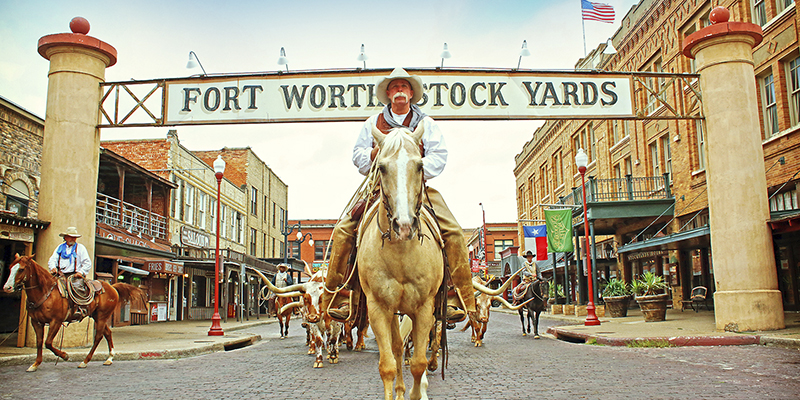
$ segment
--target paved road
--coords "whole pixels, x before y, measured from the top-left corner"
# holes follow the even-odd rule
[[[756,346],[657,348],[636,349],[575,344],[544,338],[536,341],[530,336],[522,338],[518,317],[494,312],[483,348],[475,348],[470,344],[468,332],[450,331],[450,364],[444,382],[437,373],[430,377],[429,396],[433,399],[564,399],[569,398],[638,399],[686,399],[796,399],[800,393],[800,351]],[[37,373],[25,373],[25,366],[0,367],[0,399],[94,398],[159,399],[376,399],[382,396],[381,382],[377,370],[378,353],[374,340],[367,339],[367,351],[356,353],[341,349],[341,363],[314,370],[304,345],[305,337],[298,324],[293,324],[289,339],[279,340],[277,323],[252,328],[265,339],[255,345],[236,350],[177,360],[119,361],[110,367],[101,366],[102,356],[85,370],[77,370],[75,362],[45,363]],[[541,331],[558,322],[542,320]],[[406,384],[411,385],[407,367],[404,373]],[[75,386],[82,381],[88,386]]]

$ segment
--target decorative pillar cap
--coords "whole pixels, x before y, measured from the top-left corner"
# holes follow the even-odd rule
[[[72,33],[63,33],[44,36],[38,40],[38,51],[41,56],[49,60],[47,52],[50,48],[58,46],[75,46],[87,48],[98,52],[109,58],[108,67],[115,65],[117,61],[117,51],[113,46],[98,39],[87,35],[89,31],[90,27],[89,21],[82,17],[76,17],[71,20],[69,25]]]
[[[754,46],[759,45],[763,39],[763,33],[760,26],[749,22],[729,22],[730,14],[729,10],[721,6],[717,6],[709,13],[709,18],[712,24],[690,35],[683,40],[682,52],[684,56],[691,59],[695,58],[692,50],[700,43],[710,39],[730,35],[747,35],[752,37],[755,41]]]

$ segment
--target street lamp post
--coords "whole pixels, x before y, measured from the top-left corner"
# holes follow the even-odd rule
[[[593,279],[591,259],[591,252],[589,236],[589,228],[587,218],[586,188],[585,185],[585,174],[588,162],[588,156],[581,147],[577,152],[575,159],[576,165],[581,175],[582,181],[583,220],[585,231],[585,243],[586,255],[584,259],[587,265],[588,283],[588,293],[587,316],[585,322],[585,326],[593,326],[600,325],[600,322],[596,315],[594,302]]]
[[[303,234],[301,231],[301,226],[300,222],[290,226],[287,221],[287,224],[281,228],[281,232],[284,237],[284,252],[283,263],[288,265],[288,254],[289,250],[288,243],[288,236],[292,234],[296,228],[297,229],[296,240],[298,243],[298,248],[307,238],[309,241],[309,245],[313,246],[314,241],[310,232]]]
[[[216,237],[215,260],[215,292],[214,313],[212,317],[212,325],[208,333],[209,336],[222,336],[224,333],[220,325],[221,319],[219,312],[219,287],[220,265],[220,198],[221,200],[220,192],[221,184],[226,164],[219,154],[217,158],[214,162],[213,166],[217,183]]]

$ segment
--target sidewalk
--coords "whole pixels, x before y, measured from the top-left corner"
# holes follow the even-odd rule
[[[620,318],[600,317],[601,324],[597,326],[584,326],[585,317],[544,313],[541,317],[576,323],[573,325],[558,326],[549,328],[547,333],[558,339],[577,342],[586,342],[594,340],[598,344],[617,346],[624,346],[631,342],[656,341],[667,341],[674,346],[702,346],[758,344],[800,349],[800,313],[790,312],[785,313],[785,322],[786,328],[781,330],[737,333],[731,332],[721,332],[716,330],[714,312],[710,311],[695,312],[690,310],[681,311],[668,308],[665,322],[645,322],[639,309],[629,309],[627,317]]]
[[[125,360],[182,358],[248,346],[262,339],[259,335],[248,332],[249,328],[259,325],[278,322],[275,318],[263,317],[242,322],[231,321],[221,323],[224,336],[207,336],[211,325],[210,320],[175,321],[112,328],[115,355],[114,361]],[[35,362],[36,348],[16,348],[17,335],[12,335],[0,335],[0,341],[6,340],[0,347],[0,367],[11,365],[29,365]],[[69,356],[69,362],[80,362],[86,357],[91,346],[65,349]],[[108,357],[107,342],[103,338],[93,356],[93,362],[104,362]],[[52,352],[43,348],[43,363],[53,362],[57,359]],[[56,344],[61,335],[56,335]]]

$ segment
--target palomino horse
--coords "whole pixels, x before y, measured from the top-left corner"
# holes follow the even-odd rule
[[[37,355],[35,363],[28,368],[28,372],[35,372],[42,362],[44,327],[47,323],[50,327],[47,338],[44,342],[45,346],[64,361],[69,359],[67,354],[53,346],[53,340],[68,316],[70,309],[68,299],[60,295],[57,285],[57,278],[51,275],[49,271],[34,261],[32,256],[17,256],[11,266],[8,280],[2,288],[9,293],[21,288],[25,290],[28,301],[27,308],[37,339]],[[140,289],[125,283],[115,283],[113,286],[103,280],[102,285],[104,291],[95,293],[93,301],[87,306],[89,314],[96,322],[93,345],[84,361],[79,364],[78,368],[85,368],[92,357],[102,338],[105,337],[109,350],[109,356],[103,365],[111,365],[114,357],[112,334],[109,324],[111,316],[121,301],[129,301],[134,295],[143,298],[144,294]]]
[[[443,280],[444,269],[442,250],[434,232],[420,217],[425,194],[422,160],[419,147],[424,129],[421,123],[414,132],[401,128],[393,129],[387,136],[373,128],[372,136],[380,148],[374,167],[380,175],[381,199],[376,203],[377,213],[370,211],[364,218],[359,229],[361,235],[356,260],[361,284],[365,294],[369,321],[380,351],[379,370],[384,386],[385,400],[392,400],[393,384],[397,399],[404,399],[405,387],[402,376],[403,342],[395,313],[399,312],[411,318],[413,325],[411,335],[416,347],[409,366],[414,379],[410,399],[426,398],[427,379],[425,373],[427,362],[425,350],[428,346],[429,334],[433,325],[435,296]]]

